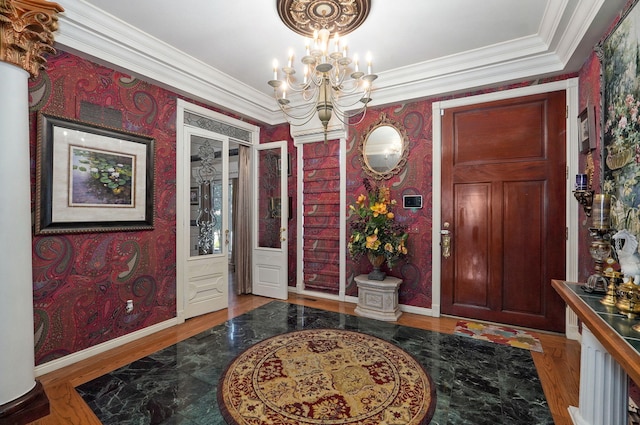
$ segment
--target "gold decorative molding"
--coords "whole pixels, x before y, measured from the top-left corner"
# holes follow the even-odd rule
[[[43,0],[0,0],[0,60],[20,67],[29,72],[32,77],[37,76],[40,70],[45,68],[46,59],[41,55],[45,52],[55,53],[55,49],[53,48],[54,38],[53,34],[58,28],[58,18],[57,14],[65,10],[56,3]]]
[[[315,30],[326,29],[332,34],[338,32],[341,36],[350,33],[361,25],[368,16],[371,0],[277,0],[277,8],[279,16],[285,25],[295,32],[307,37],[311,37]]]

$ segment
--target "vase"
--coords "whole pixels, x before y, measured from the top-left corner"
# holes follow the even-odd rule
[[[380,268],[385,261],[384,255],[380,255],[373,253],[368,253],[367,256],[369,261],[373,267],[373,269],[368,275],[368,280],[374,280],[381,281],[385,279],[386,273],[380,270]]]

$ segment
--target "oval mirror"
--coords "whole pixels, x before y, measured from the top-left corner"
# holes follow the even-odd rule
[[[370,126],[363,136],[360,145],[361,159],[364,171],[369,175],[378,180],[387,179],[399,173],[402,169],[406,162],[408,154],[407,139],[406,132],[399,125],[387,118],[385,114],[381,114],[380,118]]]

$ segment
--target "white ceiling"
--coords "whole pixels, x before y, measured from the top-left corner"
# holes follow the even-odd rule
[[[373,71],[380,76],[374,85],[373,105],[446,94],[577,71],[624,6],[626,0],[373,0],[369,17],[361,27],[345,37],[351,54],[358,53],[362,59],[369,51],[373,57]],[[277,15],[276,0],[135,0],[69,0],[58,2],[65,8],[56,39],[59,48],[86,56],[153,81],[174,91],[270,124],[283,121],[266,82],[272,78],[272,60],[284,62],[291,47],[300,54],[304,46],[304,39],[284,26]]]

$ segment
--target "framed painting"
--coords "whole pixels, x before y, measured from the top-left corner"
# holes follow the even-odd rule
[[[593,105],[589,105],[578,115],[578,135],[579,151],[585,154],[596,147],[595,120],[595,111]]]
[[[70,119],[41,113],[38,117],[38,140],[36,164],[36,191],[35,234],[44,234],[146,230],[154,229],[154,139],[144,135],[93,125]]]
[[[598,47],[600,57],[602,61],[602,144],[603,148],[602,157],[603,192],[611,195],[611,227],[618,230],[626,229],[636,236],[640,237],[640,183],[640,143],[640,122],[638,113],[640,106],[640,34],[640,8],[635,0],[623,15],[617,25]]]

